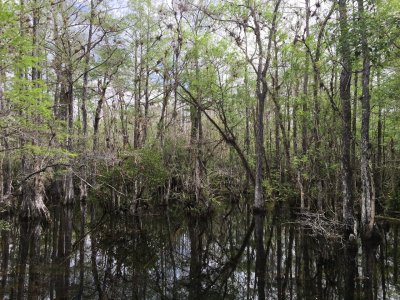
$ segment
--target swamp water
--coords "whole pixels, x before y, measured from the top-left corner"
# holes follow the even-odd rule
[[[124,212],[112,213],[78,205],[74,208],[62,207],[51,207],[52,222],[47,226],[18,222],[16,218],[2,218],[10,223],[1,233],[1,266],[0,299],[260,299],[338,299],[344,299],[344,273],[346,269],[343,246],[340,240],[312,236],[294,221],[283,217],[277,212],[253,217],[249,209],[237,205],[219,208],[205,217],[175,209],[159,208],[134,217]],[[389,225],[384,233],[383,244],[373,252],[374,264],[371,283],[376,299],[400,299],[400,284],[398,278],[398,226]],[[356,299],[363,299],[362,255],[359,249],[355,285]]]

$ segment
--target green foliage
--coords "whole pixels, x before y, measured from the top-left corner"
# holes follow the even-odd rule
[[[300,155],[302,156],[297,156],[293,157],[293,161],[292,161],[294,168],[298,169],[305,165],[309,162],[309,157],[306,155]]]
[[[135,192],[135,185],[139,190],[143,189],[149,196],[156,191],[159,187],[163,186],[169,175],[160,154],[156,149],[150,148],[144,148],[132,152],[126,153],[121,157],[118,165],[101,169],[100,173],[99,182],[105,183],[106,190],[111,185],[116,189],[126,191],[127,195]]]
[[[269,1],[200,1],[171,3],[171,7],[155,1],[129,0],[127,14],[121,19],[111,12],[108,1],[97,1],[93,11],[81,1],[86,9],[76,10],[74,5],[26,2],[24,10],[13,1],[0,1],[0,64],[1,104],[6,106],[0,120],[1,137],[6,136],[6,141],[0,146],[20,149],[6,154],[16,161],[22,156],[31,160],[67,162],[79,157],[86,162],[92,159],[87,151],[77,152],[92,142],[91,127],[101,88],[107,88],[100,118],[98,152],[105,155],[93,157],[99,177],[97,182],[106,195],[110,195],[110,186],[131,200],[133,192],[148,196],[163,187],[168,178],[177,179],[176,186],[189,191],[186,195],[190,199],[197,153],[204,166],[201,183],[215,205],[222,203],[213,185],[221,187],[226,179],[239,190],[243,172],[236,151],[242,153],[253,171],[257,104],[257,66],[271,59],[265,73],[266,89],[264,127],[266,171],[273,179],[264,182],[266,196],[278,199],[291,198],[299,188],[297,180],[303,181],[306,193],[314,194],[316,176],[321,176],[323,181],[340,182],[341,122],[339,94],[341,59],[338,55],[341,42],[339,21],[334,13],[328,19],[326,5],[310,7],[310,35],[305,30],[304,7],[293,7],[290,13],[282,6],[278,9],[276,32],[271,31],[275,4]],[[367,31],[371,62],[371,126],[372,158],[377,144],[374,135],[379,107],[384,123],[384,146],[393,141],[394,152],[400,150],[399,64],[399,3],[394,0],[367,1],[364,18],[359,18],[356,7],[349,5],[349,33],[343,37],[351,45],[352,76],[362,69],[360,30]],[[143,149],[125,152],[131,143],[132,131],[140,134],[138,146],[147,145]],[[351,100],[357,103],[355,143],[359,144],[359,129],[361,121],[361,110],[356,98]],[[197,111],[201,111],[201,135],[195,143],[190,129],[199,125]],[[65,112],[68,105],[72,105],[72,128],[66,123],[67,116],[54,116]],[[33,29],[34,5],[42,5],[37,26]],[[72,84],[73,104],[63,97],[67,84]],[[92,47],[87,57],[89,20],[93,26]],[[84,110],[88,113],[89,130],[82,135]],[[262,55],[256,39],[256,24],[261,28]],[[82,88],[84,74],[88,76],[87,90]],[[86,107],[81,101],[82,89],[86,92]],[[67,139],[71,139],[72,150],[66,150]],[[338,111],[332,109],[331,101],[337,102]],[[50,17],[48,29],[44,23],[46,17]],[[279,163],[269,164],[277,155]],[[357,98],[362,93],[359,80]],[[239,173],[238,181],[230,180]],[[288,143],[283,145],[283,133]],[[107,149],[102,147],[107,137]],[[162,134],[153,134],[161,128]]]
[[[18,6],[12,1],[0,1],[0,61],[3,68],[6,63],[7,69],[14,68],[14,70],[28,65],[31,66],[35,63],[35,59],[31,56],[26,55],[32,48],[31,41],[24,36],[20,34],[18,15]]]
[[[5,220],[0,220],[0,230],[8,231],[11,230],[11,226],[10,222],[9,222]]]
[[[297,193],[293,185],[290,185],[290,184],[286,182],[282,182],[280,176],[282,175],[278,172],[274,171],[271,175],[271,179],[265,179],[263,182],[263,186],[265,190],[265,194],[267,199],[272,199],[280,201],[285,201],[296,198],[297,197]]]
[[[124,158],[123,168],[125,171],[128,178],[135,180],[139,179],[143,180],[150,190],[154,190],[165,182],[168,177],[168,173],[164,166],[160,153],[154,149],[148,148],[142,148],[144,149],[137,150],[132,156],[128,156]]]
[[[55,120],[52,109],[53,104],[45,82],[40,79],[32,79],[33,72],[40,72],[44,56],[34,56],[33,52],[41,52],[39,51],[32,51],[40,46],[33,45],[33,40],[28,30],[24,31],[21,27],[26,25],[24,20],[20,20],[21,13],[21,7],[10,1],[0,1],[0,60],[2,92],[2,106],[6,102],[5,112],[2,116],[0,122],[2,134],[9,137],[7,141],[11,148],[13,142],[19,143],[17,149],[21,149],[20,140],[28,138],[32,143],[22,143],[22,151],[29,152],[34,156],[49,154],[48,140],[51,139],[55,142],[59,139],[52,134],[56,131],[62,136],[62,131],[59,123],[55,122]],[[16,132],[16,134],[8,135],[8,132]],[[42,144],[47,145],[42,148]],[[8,154],[12,157],[12,152]]]

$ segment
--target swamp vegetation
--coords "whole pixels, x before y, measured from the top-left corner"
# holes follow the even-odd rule
[[[146,1],[78,0],[0,0],[0,228],[1,232],[0,299],[389,299],[399,299],[400,293],[398,278],[398,243],[400,219],[400,98],[400,2],[396,0],[243,0],[221,1],[193,0]]]

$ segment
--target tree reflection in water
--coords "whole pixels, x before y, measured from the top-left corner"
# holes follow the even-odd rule
[[[17,218],[9,217],[14,226],[1,232],[1,274],[0,297],[14,299],[240,299],[342,299],[346,298],[363,299],[372,295],[375,299],[396,299],[400,297],[397,277],[398,271],[398,226],[393,224],[386,233],[381,230],[384,237],[382,245],[361,248],[361,243],[356,244],[356,249],[347,249],[340,240],[332,240],[310,236],[307,230],[288,217],[282,215],[282,210],[253,215],[247,207],[231,207],[221,208],[204,216],[194,212],[189,213],[165,208],[133,217],[123,212],[114,213],[90,210],[86,214],[86,205],[75,208],[67,206],[54,208],[52,223],[44,227],[40,224],[19,222]],[[356,269],[347,270],[352,263],[347,255],[348,251],[357,251]],[[367,264],[370,278],[365,278],[361,271],[363,264]]]

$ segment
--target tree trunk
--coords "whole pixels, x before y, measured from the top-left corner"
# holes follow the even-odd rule
[[[43,181],[43,177],[42,172],[40,172],[41,167],[39,161],[37,160],[34,165],[33,172],[38,172],[33,177],[25,180],[22,185],[22,190],[23,192],[20,216],[25,219],[32,219],[30,220],[40,219],[44,221],[50,221],[50,215],[48,210],[44,203],[44,193],[45,193]],[[26,167],[27,162],[24,159],[25,170],[30,169]]]
[[[256,152],[255,181],[255,194],[254,209],[259,210],[264,210],[265,206],[263,194],[263,167],[262,169],[264,154],[264,121],[263,119],[264,115],[265,95],[265,91],[257,92],[257,97],[256,124],[255,138]],[[261,83],[257,81],[257,89],[261,89]]]
[[[370,157],[371,149],[369,133],[370,121],[370,96],[369,92],[370,76],[370,64],[369,51],[367,37],[367,30],[365,18],[364,4],[364,0],[358,0],[358,9],[360,28],[360,34],[363,60],[362,81],[362,113],[361,136],[361,221],[361,233],[363,248],[363,267],[364,283],[363,287],[364,293],[364,299],[369,300],[373,300],[373,286],[372,282],[374,257],[373,250],[374,237],[375,213],[375,199],[374,184],[370,166]]]
[[[165,146],[164,145],[164,140],[165,128],[166,126],[165,121],[167,116],[167,112],[168,102],[172,89],[170,84],[167,84],[168,79],[169,79],[167,70],[165,70],[163,74],[163,92],[162,105],[159,122],[157,128],[158,126],[157,138],[159,138],[161,147]],[[163,58],[166,59],[166,57]]]
[[[1,260],[1,269],[0,269],[2,276],[1,275],[0,286],[0,299],[4,299],[5,298],[6,286],[8,281],[9,275],[8,276],[9,271],[10,259],[10,231],[8,230],[1,230],[1,253],[2,251]]]
[[[375,199],[374,186],[371,173],[370,164],[370,159],[371,149],[369,133],[370,123],[370,96],[369,92],[370,72],[371,65],[370,64],[369,51],[366,30],[365,16],[363,0],[358,0],[358,10],[360,21],[360,29],[363,60],[362,83],[362,116],[361,139],[361,184],[362,188],[361,201],[361,228],[364,238],[367,238],[371,236],[372,231],[375,221]]]
[[[87,135],[87,99],[89,72],[89,65],[92,45],[93,25],[95,14],[94,0],[90,0],[90,10],[89,27],[88,38],[86,47],[85,51],[84,64],[83,85],[82,94],[82,102],[81,106],[82,114],[82,125],[84,137],[88,136]]]
[[[346,240],[351,232],[353,234],[354,215],[353,210],[352,187],[352,169],[350,157],[351,143],[351,74],[350,48],[348,30],[347,5],[347,0],[339,0],[340,28],[341,32],[340,39],[340,48],[342,63],[342,69],[340,79],[340,95],[342,106],[342,117],[343,121],[342,128],[342,155],[341,159],[342,171],[342,184],[343,206],[343,219],[346,226]]]
[[[377,204],[376,210],[379,215],[384,209],[381,203],[382,203],[381,199],[382,195],[383,185],[383,143],[384,142],[383,137],[384,137],[383,130],[382,104],[383,103],[379,99],[378,109],[378,113],[377,136],[377,147],[376,160],[374,165],[375,185],[376,186],[375,191],[375,196]],[[377,86],[379,90],[380,84],[380,72],[378,72],[377,77]]]
[[[268,87],[266,80],[266,75],[270,66],[272,41],[276,31],[276,25],[278,9],[281,1],[279,0],[275,4],[273,18],[266,51],[264,51],[262,39],[262,35],[258,13],[255,7],[251,7],[251,14],[254,20],[254,31],[258,54],[258,60],[256,72],[256,93],[257,101],[255,127],[255,154],[256,158],[255,167],[255,185],[254,210],[258,210],[262,211],[265,210],[265,206],[263,192],[263,169],[262,167],[265,156],[264,141],[264,111],[265,103]]]
[[[306,121],[307,120],[306,115],[308,112],[307,98],[308,96],[308,83],[309,73],[308,75],[309,70],[310,60],[309,53],[307,52],[306,56],[304,76],[303,83],[303,108],[302,131],[302,154],[305,155],[307,151],[308,146],[307,139],[307,127],[308,125]],[[305,34],[304,39],[307,39],[310,33],[309,30],[310,8],[310,0],[306,0],[305,3],[306,16],[305,23],[306,21],[305,28]]]
[[[95,152],[99,150],[98,142],[99,128],[99,127],[103,105],[105,100],[105,96],[107,88],[106,83],[104,82],[104,84],[99,83],[99,97],[98,102],[96,108],[93,126],[93,151]],[[104,81],[107,79],[104,76]]]
[[[307,103],[308,89],[308,80],[309,76],[308,76],[310,60],[309,54],[307,51],[305,63],[304,69],[305,68],[304,72],[303,85],[302,109],[301,128],[302,128],[301,135],[301,140],[302,150],[301,155],[306,155],[308,146],[307,139],[308,134],[307,131],[307,125],[308,127],[307,121],[308,107]],[[305,192],[305,181],[302,176],[300,171],[298,173],[298,182],[301,189],[301,201],[300,205],[302,210],[306,209],[307,202],[306,204],[307,199],[306,198],[307,196]],[[305,27],[305,33],[304,40],[309,36],[309,30],[310,8],[310,1],[306,0],[305,3],[306,16],[305,21],[306,22]]]
[[[190,107],[191,129],[190,144],[191,144],[193,175],[193,183],[196,203],[200,203],[200,200],[205,200],[202,194],[203,192],[203,177],[204,173],[203,158],[202,147],[203,149],[203,138],[202,117],[202,113],[201,109],[202,103],[202,92],[198,85],[199,84],[195,84],[195,89],[196,105],[191,104]],[[201,81],[200,80],[199,54],[196,48],[194,61],[195,67],[195,77],[197,82]],[[196,44],[195,47],[199,47]]]
[[[134,63],[135,73],[135,80],[134,103],[134,111],[135,115],[134,122],[134,135],[133,148],[136,149],[140,148],[141,144],[141,127],[142,119],[141,106],[140,108],[141,102],[141,93],[142,69],[141,65],[138,61],[139,59],[138,54],[138,50],[139,46],[136,42],[135,49],[135,59]],[[142,46],[140,46],[140,55],[142,58]]]
[[[354,83],[353,102],[353,106],[352,119],[353,117],[352,124],[352,151],[351,149],[352,157],[352,166],[353,172],[356,168],[356,156],[357,158],[356,151],[356,147],[357,117],[357,112],[358,92],[358,71],[356,71],[354,77]],[[352,187],[355,192],[357,188],[357,181],[356,176],[353,176],[353,183]]]
[[[314,121],[312,133],[315,146],[315,154],[313,158],[313,167],[315,176],[317,183],[317,207],[319,212],[323,211],[323,199],[322,192],[323,184],[321,171],[323,166],[321,162],[322,161],[321,154],[321,140],[319,132],[320,128],[320,100],[319,96],[320,82],[320,71],[318,67],[320,63],[321,56],[322,40],[325,32],[325,28],[328,20],[333,12],[333,10],[331,9],[322,24],[318,34],[316,51],[315,52],[315,57],[313,65],[313,93]]]

